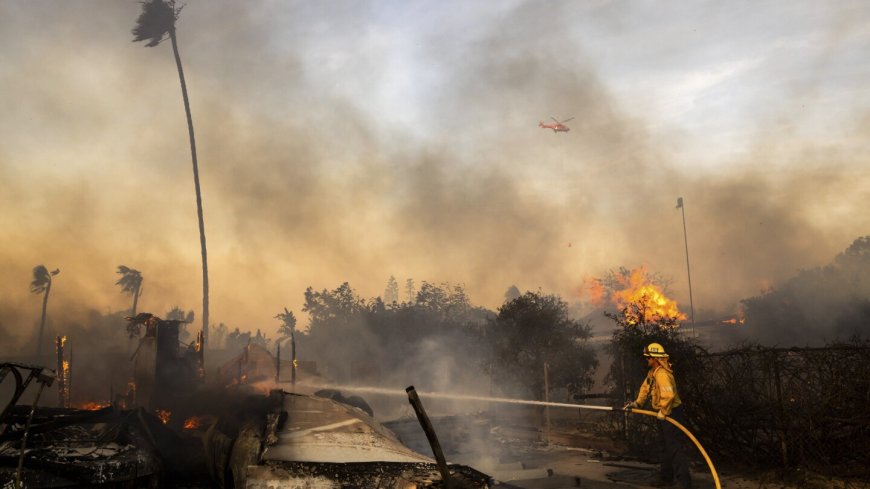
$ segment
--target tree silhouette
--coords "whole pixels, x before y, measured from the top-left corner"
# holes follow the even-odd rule
[[[204,342],[208,342],[209,307],[207,253],[201,193],[193,123],[184,75],[177,44],[176,31],[175,25],[182,7],[176,8],[176,0],[147,0],[142,3],[142,11],[137,20],[136,25],[132,31],[134,42],[147,41],[145,47],[155,47],[167,38],[170,39],[178,73],[187,120],[195,189],[202,261],[203,285],[203,301],[202,328]]]
[[[190,336],[190,334],[187,330],[187,325],[193,323],[195,316],[194,310],[192,310],[185,312],[181,307],[176,305],[166,313],[166,320],[171,320],[178,321],[179,337],[180,342],[185,343]]]
[[[407,298],[408,304],[412,304],[416,302],[416,292],[413,278],[407,278],[405,285],[405,290]]]
[[[123,275],[115,284],[121,286],[122,293],[127,293],[133,295],[133,302],[131,310],[131,316],[135,316],[137,311],[138,300],[140,296],[143,277],[139,271],[120,264],[118,267],[117,273]]]
[[[227,326],[222,322],[215,328],[213,341],[212,346],[215,350],[221,348],[225,346],[225,340],[228,330]]]
[[[383,302],[388,305],[391,305],[399,302],[399,288],[398,283],[394,276],[391,275],[388,280],[384,293]]]
[[[282,324],[279,328],[279,335],[283,338],[292,338],[295,332],[297,321],[294,314],[285,307],[283,313],[279,313],[275,318],[281,320]]]
[[[445,378],[467,377],[472,383],[477,376],[473,371],[480,353],[481,330],[491,312],[471,304],[462,286],[436,286],[423,281],[415,303],[407,302],[387,307],[379,297],[364,299],[346,282],[335,289],[317,292],[310,286],[306,291],[302,312],[309,315],[308,327],[305,333],[296,332],[295,339],[304,356],[315,359],[335,382],[364,381],[387,385],[394,380],[391,376],[404,377],[414,371],[436,383]]]
[[[43,294],[43,301],[40,325],[37,340],[36,355],[37,359],[41,358],[41,350],[43,341],[44,329],[46,319],[47,305],[52,283],[52,277],[60,273],[59,269],[49,272],[44,265],[39,265],[33,268],[33,279],[30,285],[30,292],[37,294]]]
[[[543,370],[545,362],[550,365],[549,387],[562,393],[563,397],[588,390],[593,384],[592,375],[598,364],[595,352],[587,343],[591,336],[591,327],[569,316],[567,304],[558,296],[539,291],[526,293],[515,299],[505,302],[498,310],[497,316],[489,320],[485,330],[492,364],[492,375],[495,383],[517,395],[540,397],[544,394]]]
[[[745,319],[745,326],[734,331],[735,335],[744,336],[767,345],[790,346],[821,346],[831,339],[844,340],[856,335],[866,337],[870,334],[870,247],[870,236],[864,236],[857,239],[828,265],[801,270],[795,276],[756,296],[742,300],[741,304]]]
[[[520,291],[515,285],[511,285],[506,291],[504,295],[505,302],[510,302],[515,300],[521,297],[523,295]]]

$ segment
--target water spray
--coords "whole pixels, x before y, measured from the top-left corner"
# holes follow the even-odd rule
[[[425,397],[458,400],[463,401],[494,402],[501,403],[557,407],[577,409],[623,412],[657,417],[657,413],[652,411],[633,408],[625,408],[609,406],[575,404],[492,397],[468,395],[440,392],[421,392],[414,390],[414,396],[420,395]],[[305,384],[310,387],[334,389],[391,396],[404,396],[409,394],[406,390],[372,387],[337,385],[317,385]],[[720,481],[716,470],[710,458],[703,447],[692,433],[683,425],[670,417],[664,419],[674,425],[692,441],[706,461],[717,489],[721,489]]]

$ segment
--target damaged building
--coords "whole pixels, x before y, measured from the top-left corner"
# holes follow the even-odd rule
[[[178,321],[166,321],[148,314],[135,320],[146,329],[133,356],[134,380],[128,393],[116,395],[112,403],[75,407],[44,407],[39,398],[56,381],[56,371],[39,366],[13,363],[0,363],[0,379],[13,394],[0,417],[0,487],[219,487],[223,488],[312,487],[444,487],[445,477],[452,487],[480,488],[502,486],[487,475],[468,466],[445,463],[443,456],[433,458],[413,450],[372,417],[371,408],[358,396],[344,397],[339,391],[323,390],[312,396],[275,389],[266,394],[243,388],[242,377],[261,381],[268,365],[277,365],[265,350],[247,349],[224,366],[219,387],[208,387],[203,381],[201,337],[189,345],[178,344]],[[22,402],[27,392],[37,391],[34,402]],[[236,384],[229,389],[224,381],[235,378]]]

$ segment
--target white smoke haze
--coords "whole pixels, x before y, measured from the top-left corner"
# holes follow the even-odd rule
[[[639,267],[673,278],[672,292],[685,310],[688,303],[682,223],[675,198],[684,197],[695,309],[730,314],[739,301],[786,280],[801,269],[822,266],[870,228],[868,170],[867,28],[870,7],[854,1],[823,10],[821,5],[772,2],[764,5],[707,3],[653,8],[618,2],[555,5],[521,1],[458,9],[456,4],[387,6],[361,4],[188,1],[177,28],[197,138],[209,259],[211,319],[216,323],[274,334],[279,324],[273,316],[287,306],[306,324],[301,308],[304,288],[331,289],[347,280],[364,298],[381,294],[388,277],[464,284],[473,304],[495,309],[509,286],[558,294],[571,301],[584,279],[620,266]],[[89,310],[122,311],[131,303],[115,284],[118,264],[140,269],[145,280],[139,310],[161,314],[177,305],[201,313],[201,270],[188,141],[177,75],[168,44],[148,49],[130,39],[138,2],[32,0],[0,3],[0,230],[0,326],[14,337],[1,348],[11,350],[33,338],[42,300],[27,290],[34,265],[61,268],[50,293],[49,316],[54,325],[84,324]],[[551,117],[570,120],[571,133],[557,135],[535,126]]]

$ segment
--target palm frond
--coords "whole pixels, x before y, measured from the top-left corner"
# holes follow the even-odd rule
[[[285,307],[284,309],[284,313],[280,313],[274,317],[281,320],[282,324],[279,328],[279,333],[283,336],[288,337],[292,335],[295,331],[297,320],[294,314]]]
[[[51,282],[51,275],[44,265],[39,265],[33,268],[33,279],[30,285],[30,291],[33,293],[39,294],[43,293]]]
[[[116,285],[120,285],[122,289],[122,293],[126,293],[135,294],[142,284],[143,279],[141,273],[137,270],[128,267],[123,265],[119,265],[117,273],[123,275],[116,283]]]
[[[146,47],[154,47],[164,40],[169,33],[173,31],[179,10],[176,10],[174,0],[149,0],[141,2],[142,10],[136,22],[136,26],[131,30],[134,37],[133,42],[146,41],[147,39]]]

